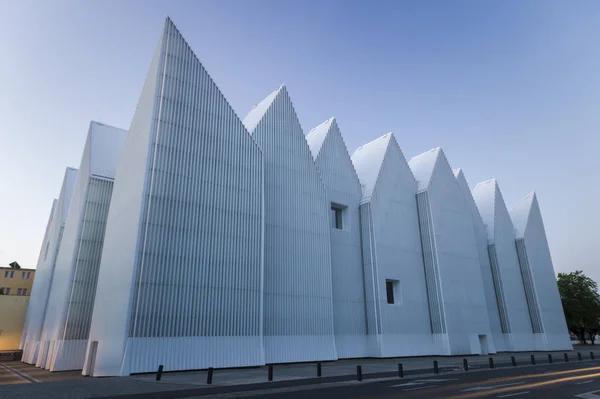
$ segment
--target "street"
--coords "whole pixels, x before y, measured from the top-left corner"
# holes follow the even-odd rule
[[[569,398],[600,399],[600,366],[594,362],[570,363],[523,368],[509,368],[467,373],[432,376],[423,378],[400,380],[390,380],[372,383],[360,383],[330,388],[283,392],[254,396],[252,398],[272,398],[295,399],[310,397],[315,399],[324,398],[422,398],[470,399],[479,398],[521,398],[525,399],[552,398]]]

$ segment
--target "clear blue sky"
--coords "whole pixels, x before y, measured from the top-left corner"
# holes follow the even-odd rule
[[[35,266],[51,203],[58,193],[65,166],[78,166],[89,122],[93,119],[127,129],[166,16],[171,17],[240,117],[282,83],[286,84],[305,132],[331,116],[336,116],[349,150],[393,130],[407,158],[442,145],[453,167],[462,167],[471,186],[482,180],[497,177],[509,209],[534,188],[538,194],[557,272],[581,269],[600,281],[597,250],[600,244],[600,158],[597,153],[600,142],[600,1],[482,1],[249,1],[34,1],[0,0],[0,150],[0,265],[16,259],[25,267]]]

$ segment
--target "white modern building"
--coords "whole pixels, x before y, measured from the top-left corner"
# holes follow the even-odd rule
[[[380,357],[413,356],[430,355],[434,353],[431,320],[429,311],[419,227],[419,222],[416,198],[417,183],[393,134],[389,133],[358,148],[351,157],[361,183],[362,195],[360,208],[362,251],[367,319],[367,331],[371,356]]]
[[[363,145],[350,156],[336,120],[332,117],[305,135],[285,85],[280,87],[255,106],[241,121],[172,22],[167,19],[143,87],[128,132],[92,122],[76,185],[74,170],[68,170],[43,243],[31,305],[23,338],[24,360],[52,370],[82,369],[85,376],[114,376],[155,371],[162,364],[165,371],[256,366],[265,364],[335,360],[342,358],[485,354],[499,351],[560,350],[571,348],[537,198],[531,194],[509,214],[495,179],[480,184],[471,192],[462,170],[453,170],[440,147],[407,160],[392,132]]]
[[[333,302],[333,324],[338,358],[354,358],[371,356],[367,336],[366,309],[364,279],[361,255],[361,240],[359,208],[362,196],[361,185],[335,118],[331,118],[310,131],[306,138],[327,193],[327,201],[330,211],[331,274]]]
[[[447,355],[464,354],[484,354],[496,352],[491,335],[489,318],[485,296],[472,215],[465,197],[441,148],[436,148],[410,159],[409,165],[418,183],[416,195],[425,275],[434,345],[434,353]]]
[[[523,272],[529,307],[532,317],[534,330],[536,337],[536,347],[541,350],[567,349],[571,347],[570,339],[565,332],[567,328],[557,286],[541,213],[536,195],[533,191],[509,212],[515,228],[517,253]]]
[[[82,369],[88,340],[98,274],[108,211],[110,205],[116,167],[127,135],[127,131],[95,122],[91,122],[88,132],[61,243],[56,260],[46,313],[46,317],[42,329],[42,341],[49,343],[41,347],[40,356],[47,361],[39,366],[54,371]]]
[[[52,215],[47,228],[47,232],[43,240],[30,299],[26,316],[26,322],[23,332],[23,350],[22,361],[40,366],[45,363],[45,358],[39,355],[49,343],[42,341],[42,329],[46,319],[46,312],[50,290],[53,283],[54,271],[58,252],[62,242],[64,231],[77,177],[77,169],[67,167],[62,183],[59,196],[53,205]]]
[[[263,322],[265,361],[269,363],[286,363],[298,361],[325,360],[337,359],[334,334],[330,231],[330,208],[325,187],[321,179],[286,88],[281,86],[253,108],[244,120],[244,124],[264,154],[264,228],[265,240]]]
[[[95,302],[83,373],[95,376],[119,375],[156,370],[158,364],[163,364],[166,370],[264,365],[263,334],[264,183],[263,176],[264,161],[262,152],[171,21],[167,20],[143,87],[116,172],[100,265]]]
[[[502,293],[498,298],[498,307],[502,328],[509,351],[521,351],[538,349],[535,343],[531,316],[527,301],[522,269],[517,254],[514,228],[498,184],[495,178],[478,184],[473,191],[473,196],[487,229],[488,237],[488,249],[492,273],[496,280],[497,290]]]

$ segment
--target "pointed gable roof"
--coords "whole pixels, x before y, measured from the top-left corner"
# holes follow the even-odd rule
[[[90,173],[97,176],[114,179],[118,162],[127,136],[127,130],[121,129],[98,122],[91,121],[89,130],[90,150],[89,158]]]
[[[537,212],[540,213],[536,195],[535,192],[531,192],[525,197],[510,211],[510,215],[514,225],[515,231],[517,238],[523,238],[530,219],[533,212]]]
[[[445,160],[445,156],[441,148],[442,147],[437,147],[414,157],[409,160],[408,164],[418,184],[418,191],[426,190],[428,187],[439,159],[443,157]]]
[[[457,168],[453,170],[456,180],[468,203],[472,213],[475,218],[479,220],[483,225],[483,221],[481,215],[473,197],[464,173],[461,168]]]
[[[335,118],[330,118],[324,122],[314,128],[307,134],[306,139],[312,154],[315,161],[319,153],[325,140],[329,133],[332,128],[337,128]]]
[[[362,189],[363,197],[369,197],[373,192],[386,154],[389,146],[395,140],[392,133],[388,133],[356,149],[352,155],[351,159],[360,181]]]
[[[508,220],[510,223],[510,218],[503,197],[496,179],[491,179],[477,184],[472,193],[478,209],[483,220],[487,227],[489,238],[494,238],[496,224],[500,217],[507,219],[503,216],[508,216]]]
[[[263,118],[271,106],[275,99],[281,92],[285,92],[286,90],[284,85],[281,86],[268,95],[267,97],[253,107],[252,109],[243,120],[243,124],[250,133],[252,133]]]

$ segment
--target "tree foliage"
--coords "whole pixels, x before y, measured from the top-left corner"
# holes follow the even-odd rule
[[[592,336],[598,332],[600,321],[600,296],[598,292],[598,284],[580,270],[569,273],[559,273],[557,282],[566,319],[567,324],[569,329],[578,335],[581,341],[585,342],[584,334],[587,332]]]

